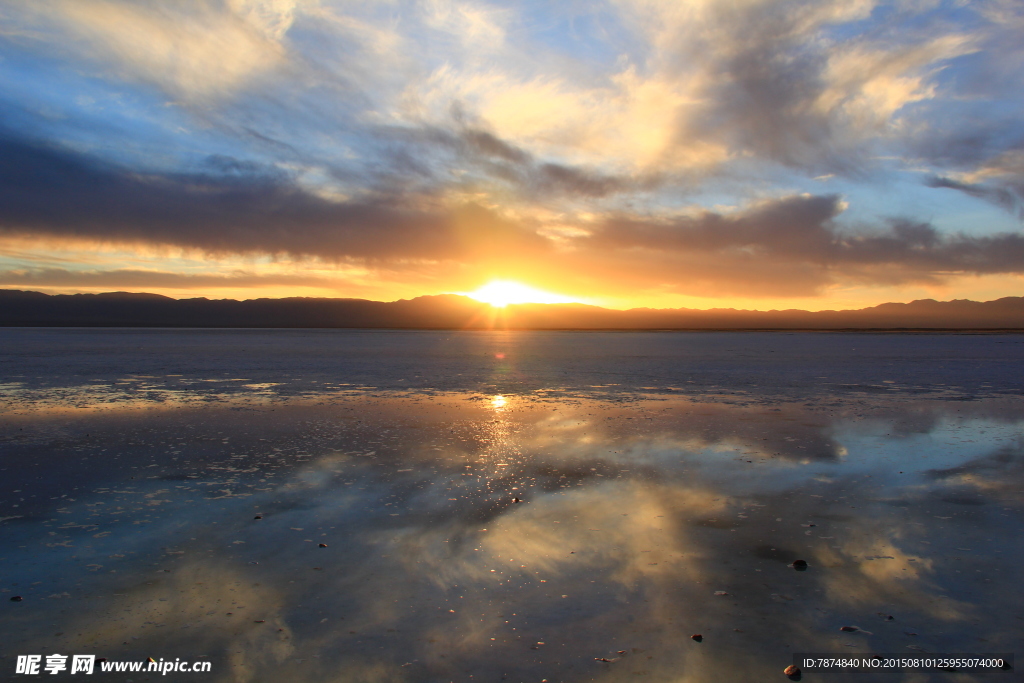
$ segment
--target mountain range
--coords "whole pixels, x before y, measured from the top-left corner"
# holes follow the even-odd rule
[[[802,310],[670,309],[641,308],[616,310],[581,304],[512,304],[502,310],[461,295],[434,295],[390,302],[345,298],[267,298],[243,300],[175,299],[156,294],[119,292],[96,294],[51,295],[22,290],[0,290],[0,326],[47,326],[303,328],[483,329],[594,329],[615,330],[672,329],[943,329],[947,330],[1024,329],[1024,297],[1005,297],[989,302],[918,300],[908,303],[887,303],[865,309],[811,312]]]

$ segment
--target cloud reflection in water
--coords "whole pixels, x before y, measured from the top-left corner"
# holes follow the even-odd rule
[[[991,401],[956,407],[930,403],[832,408],[744,406],[663,397],[630,403],[582,399],[542,400],[526,395],[451,394],[431,397],[384,394],[265,404],[227,401],[221,408],[109,409],[100,413],[23,412],[6,418],[24,436],[9,440],[11,481],[31,482],[41,457],[56,477],[77,476],[78,491],[63,498],[34,483],[36,498],[8,511],[5,589],[26,597],[5,611],[9,656],[27,652],[94,652],[112,659],[208,655],[218,680],[412,681],[497,679],[522,680],[747,680],[779,674],[793,651],[818,652],[1012,651],[1020,599],[1010,585],[1020,560],[1021,404]],[[805,573],[787,566],[798,558],[810,563]],[[837,630],[856,623],[861,633]]]

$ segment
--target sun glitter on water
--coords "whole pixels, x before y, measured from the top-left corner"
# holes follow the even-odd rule
[[[533,303],[543,303],[547,304],[560,303],[575,303],[573,299],[533,288],[514,281],[502,280],[494,280],[465,295],[474,299],[489,304],[494,307],[503,308],[510,304]]]

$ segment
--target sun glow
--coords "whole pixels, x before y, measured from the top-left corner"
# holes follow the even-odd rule
[[[495,307],[502,308],[510,304],[533,303],[574,303],[575,301],[567,297],[546,292],[513,281],[501,280],[494,280],[467,294],[467,296]]]

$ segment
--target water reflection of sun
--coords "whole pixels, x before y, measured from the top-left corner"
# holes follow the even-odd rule
[[[500,395],[496,395],[490,399],[490,406],[496,410],[502,410],[507,405],[508,401],[504,396]]]

